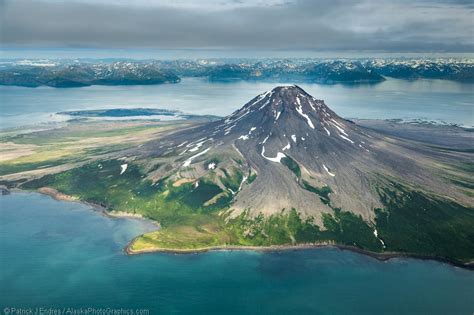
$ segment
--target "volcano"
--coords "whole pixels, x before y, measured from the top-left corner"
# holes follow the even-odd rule
[[[161,157],[160,161],[168,164],[149,175],[156,180],[160,178],[170,178],[175,182],[208,179],[233,195],[229,210],[231,218],[246,212],[255,216],[261,214],[269,216],[294,208],[304,217],[313,217],[317,223],[321,223],[321,214],[333,212],[335,208],[356,213],[369,222],[374,220],[374,209],[382,208],[381,191],[385,188],[393,188],[394,183],[402,183],[407,187],[457,199],[465,203],[473,202],[463,192],[451,185],[446,185],[446,180],[436,174],[437,170],[433,167],[435,159],[449,158],[446,154],[432,151],[415,143],[389,137],[359,126],[337,115],[322,100],[316,99],[297,86],[281,86],[259,95],[224,119],[173,134],[156,142],[151,142],[131,154],[140,158]],[[229,187],[222,179],[241,173],[239,185]]]
[[[297,86],[282,86],[261,94],[227,117],[211,122],[174,123],[162,124],[144,142],[92,158],[78,166],[21,183],[22,188],[66,194],[78,199],[99,204],[109,213],[127,212],[160,222],[161,229],[138,237],[127,248],[128,254],[160,250],[180,252],[244,246],[253,246],[333,244],[376,252],[389,251],[436,257],[469,264],[474,257],[474,208],[472,176],[472,148],[441,147],[407,138],[390,136],[382,131],[363,127],[338,116],[324,102],[313,97]]]

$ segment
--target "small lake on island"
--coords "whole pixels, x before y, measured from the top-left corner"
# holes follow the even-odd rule
[[[55,201],[47,196],[35,193],[16,192],[0,198],[0,307],[52,307],[149,309],[152,314],[169,313],[306,314],[471,314],[474,309],[474,272],[439,262],[397,258],[384,262],[352,252],[331,248],[265,253],[246,251],[226,251],[184,255],[164,254],[151,254],[127,256],[122,248],[135,236],[155,228],[151,224],[143,220],[108,218],[84,204]]]

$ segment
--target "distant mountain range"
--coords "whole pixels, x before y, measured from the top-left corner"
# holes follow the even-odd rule
[[[180,81],[180,78],[171,72],[163,70],[152,63],[141,63],[118,62],[114,63],[75,63],[71,64],[55,63],[46,65],[39,63],[25,63],[13,64],[9,66],[0,68],[0,85],[11,85],[31,87],[46,86],[61,88],[81,87],[93,85],[146,85],[168,83],[176,83]]]
[[[469,59],[376,59],[354,60],[269,59],[259,60],[243,60],[205,59],[207,60],[143,61],[81,60],[11,60],[0,63],[0,85],[12,85],[32,87],[42,86],[63,87],[77,87],[93,85],[143,85],[169,83],[178,83],[182,77],[204,77],[212,81],[220,81],[224,82],[242,80],[278,82],[312,82],[324,84],[342,83],[346,84],[367,83],[376,83],[384,81],[386,77],[405,79],[438,79],[462,82],[474,82],[474,61]]]

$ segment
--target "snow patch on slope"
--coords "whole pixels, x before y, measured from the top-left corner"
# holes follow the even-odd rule
[[[126,170],[128,166],[128,164],[122,164],[121,166],[121,170],[120,175],[122,175]]]
[[[186,167],[190,165],[193,159],[195,159],[197,157],[206,153],[211,149],[209,148],[206,149],[196,154],[187,159],[183,164],[183,167]]]
[[[261,156],[268,160],[273,162],[280,163],[281,159],[286,157],[286,155],[280,152],[278,152],[276,157],[272,158],[273,157],[268,157],[264,155],[265,151],[265,147],[263,145],[262,148]]]
[[[309,116],[303,112],[303,111],[299,97],[297,95],[296,99],[298,104],[298,107],[296,109],[298,113],[306,119],[308,124],[311,127],[309,128],[315,129],[315,128]]]
[[[347,141],[348,141],[353,144],[355,142],[345,136],[341,135],[339,135],[340,137]]]
[[[280,111],[278,112],[277,113],[275,119],[276,120],[278,120],[281,114],[281,111]]]
[[[376,238],[380,241],[384,248],[386,247],[384,241],[380,238],[379,238],[377,229],[374,229],[373,233]]]
[[[323,167],[328,174],[333,177],[335,176],[335,174],[329,171],[329,170],[323,163]]]

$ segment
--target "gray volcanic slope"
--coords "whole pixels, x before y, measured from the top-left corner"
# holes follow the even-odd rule
[[[464,204],[472,205],[472,200],[459,188],[449,184],[445,178],[449,171],[439,166],[454,161],[470,160],[470,155],[432,149],[419,143],[392,138],[362,127],[340,117],[325,105],[324,101],[316,99],[297,86],[286,86],[276,88],[256,97],[225,119],[178,132],[158,141],[151,142],[131,153],[139,159],[152,157],[168,165],[148,174],[152,178],[157,179],[165,177],[175,180],[187,180],[204,179],[210,180],[227,190],[231,190],[219,179],[225,175],[240,173],[244,175],[239,188],[232,191],[233,199],[230,210],[233,217],[248,209],[251,216],[261,213],[268,215],[279,213],[284,209],[296,208],[303,216],[313,216],[318,223],[322,212],[333,212],[321,196],[310,191],[309,186],[318,188],[329,187],[332,208],[337,207],[359,214],[368,221],[374,219],[374,208],[382,207],[380,200],[380,188],[391,186],[393,181],[415,189],[448,197]],[[251,182],[245,179],[255,174],[257,178]]]

